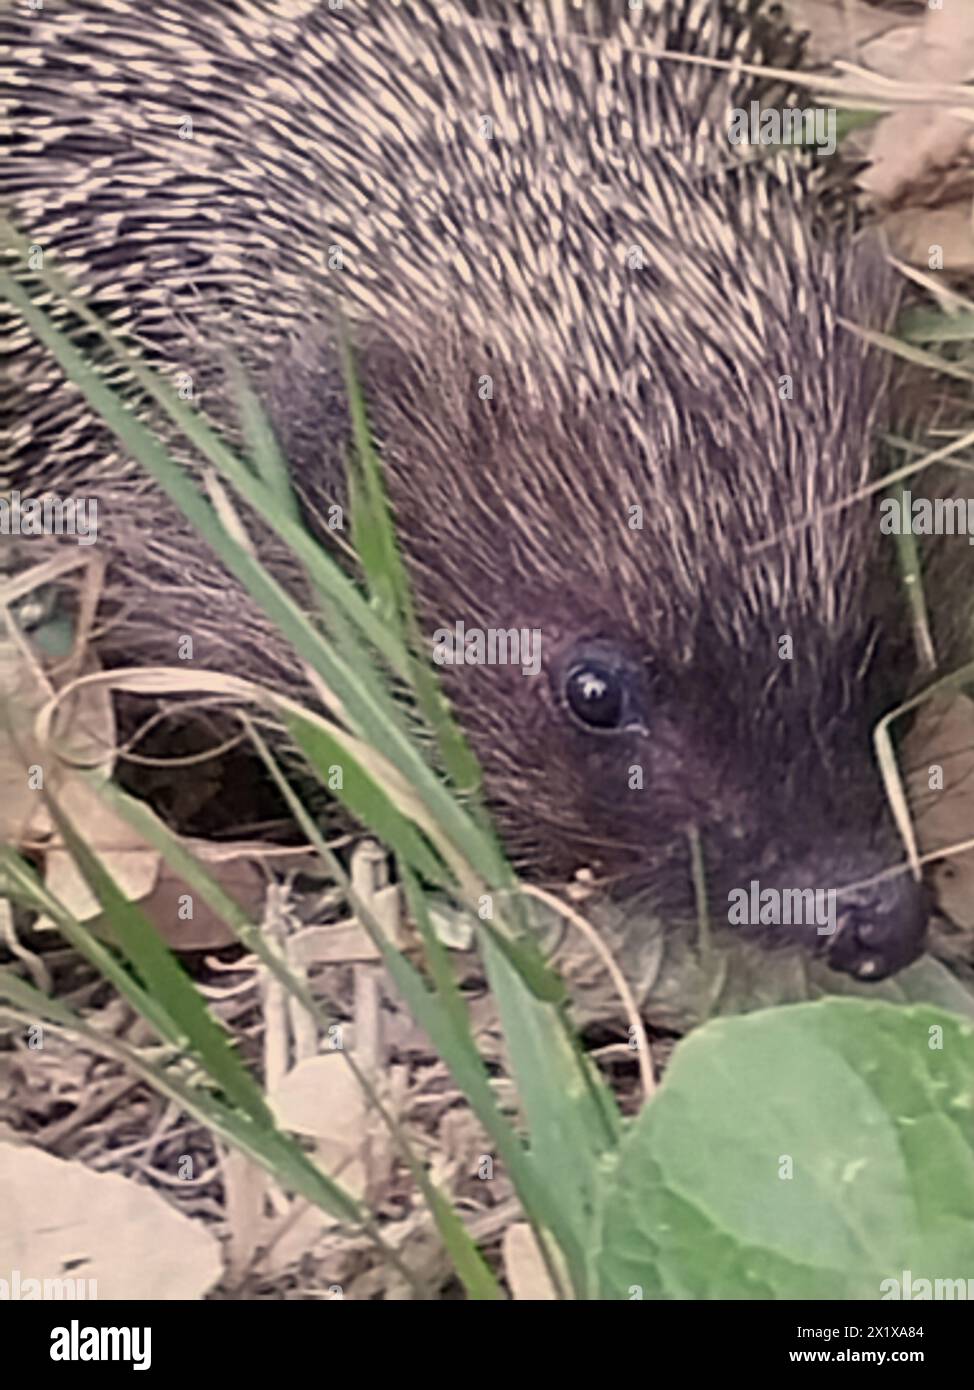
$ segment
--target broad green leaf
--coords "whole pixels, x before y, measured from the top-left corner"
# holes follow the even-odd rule
[[[645,1298],[878,1299],[887,1279],[969,1277],[974,1249],[974,1026],[937,1009],[831,999],[712,1022],[680,1044],[660,1092],[641,1114],[620,1148],[606,1185],[596,1269],[601,1297]]]

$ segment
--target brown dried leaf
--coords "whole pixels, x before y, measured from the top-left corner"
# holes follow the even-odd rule
[[[974,700],[961,694],[928,702],[921,710],[905,744],[906,765],[911,768],[908,784],[920,849],[927,855],[974,839]],[[974,927],[974,850],[966,850],[934,866],[931,875],[940,909],[961,927]]]
[[[862,177],[863,187],[876,198],[890,203],[921,178],[930,168],[943,168],[964,150],[974,133],[971,121],[947,106],[915,104],[886,116],[875,129],[870,153],[872,164]],[[927,82],[939,84],[964,83],[974,74],[974,7],[967,5],[948,5],[941,9],[927,9],[923,24],[915,27],[910,42],[900,33],[891,34],[869,46],[863,56],[871,67],[914,84]]]
[[[218,1242],[200,1223],[189,1220],[146,1185],[112,1174],[95,1172],[27,1145],[0,1144],[0,1188],[5,1196],[0,1208],[0,1276],[7,1280],[17,1270],[22,1286],[24,1279],[95,1279],[97,1299],[199,1299],[217,1282],[223,1269]]]

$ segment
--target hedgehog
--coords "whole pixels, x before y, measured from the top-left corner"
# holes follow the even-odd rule
[[[173,0],[150,18],[136,0],[81,0],[3,17],[5,122],[12,135],[0,193],[15,222],[163,372],[191,381],[201,409],[233,428],[225,352],[232,344],[274,424],[310,524],[338,495],[349,431],[337,315],[350,333],[424,630],[540,633],[538,671],[503,662],[444,666],[447,689],[483,769],[486,793],[514,862],[529,879],[564,884],[580,871],[615,901],[649,903],[667,923],[695,918],[693,843],[700,843],[709,903],[721,905],[739,888],[836,890],[839,913],[831,935],[797,923],[746,924],[770,947],[798,942],[841,972],[880,981],[923,950],[930,906],[925,889],[906,872],[872,751],[871,730],[919,681],[889,537],[881,535],[873,501],[852,501],[872,477],[872,442],[890,417],[889,362],[848,325],[888,329],[897,301],[882,251],[824,191],[820,170],[791,150],[760,158],[728,141],[730,113],[790,95],[749,70],[796,66],[802,44],[763,0],[378,0],[334,6],[314,0]],[[300,692],[304,677],[281,637],[102,426],[19,321],[8,320],[6,339],[15,417],[6,486],[97,496],[100,537],[122,613],[103,638],[107,661],[173,664],[180,635],[191,632],[198,661]],[[256,524],[257,548],[285,568]]]

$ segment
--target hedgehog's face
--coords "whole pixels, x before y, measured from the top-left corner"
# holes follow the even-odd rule
[[[765,403],[760,421],[751,398],[721,382],[669,401],[657,380],[654,400],[577,400],[553,368],[540,399],[513,368],[443,331],[420,361],[379,339],[361,358],[401,539],[426,630],[540,634],[541,662],[478,661],[443,668],[459,714],[484,769],[487,792],[515,861],[533,877],[561,883],[582,867],[624,899],[646,890],[665,922],[697,918],[689,841],[699,831],[710,913],[729,916],[731,893],[770,892],[782,897],[750,925],[767,942],[797,941],[847,972],[877,980],[907,964],[921,949],[927,909],[921,895],[903,873],[872,881],[903,861],[871,755],[871,725],[905,693],[884,681],[909,669],[907,654],[874,644],[875,633],[903,629],[879,608],[898,587],[880,571],[875,521],[865,504],[791,537],[788,525],[805,511],[809,493],[826,504],[858,487],[870,414],[855,410],[864,435],[836,433],[809,408]],[[315,420],[317,437],[327,436],[319,381],[311,373],[306,397],[294,396],[300,374],[288,373],[291,418]],[[832,921],[794,921],[783,894],[811,895],[817,910],[834,889]],[[489,360],[492,396],[482,400],[469,365]],[[871,374],[850,355],[850,375],[862,393],[875,389]],[[783,530],[788,544],[751,558],[749,547]],[[793,638],[794,660],[781,658],[781,633]],[[777,476],[769,483],[771,443],[777,448]],[[641,526],[630,526],[632,502],[640,502]]]
[[[790,667],[772,656],[761,670],[743,678],[739,656],[710,647],[682,669],[659,666],[631,636],[617,637],[606,622],[593,632],[552,629],[538,676],[514,667],[465,667],[450,680],[460,711],[484,763],[488,793],[501,815],[511,849],[529,871],[553,877],[586,867],[615,895],[626,898],[648,891],[664,922],[695,919],[690,836],[700,834],[709,909],[714,920],[743,926],[771,945],[796,941],[840,971],[877,981],[908,964],[922,950],[928,912],[926,894],[896,867],[902,858],[869,751],[869,710],[846,706],[824,740],[815,722],[822,689],[804,690]]]

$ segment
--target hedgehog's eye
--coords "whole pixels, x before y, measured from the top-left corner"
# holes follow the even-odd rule
[[[626,693],[623,673],[597,660],[590,659],[573,665],[568,671],[565,682],[565,698],[572,713],[586,726],[601,730],[617,729],[622,724],[626,706]]]
[[[644,659],[614,638],[586,637],[575,643],[549,671],[555,700],[576,725],[592,733],[603,734],[646,731],[647,673]]]

